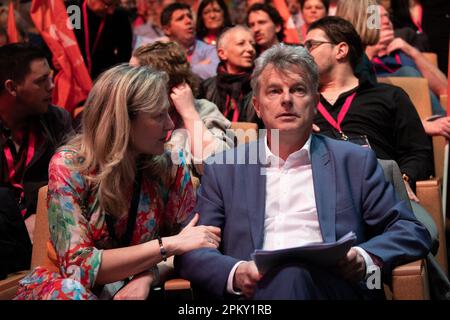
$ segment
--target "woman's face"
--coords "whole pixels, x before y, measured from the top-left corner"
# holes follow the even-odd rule
[[[205,26],[208,30],[217,30],[223,27],[224,23],[224,13],[223,11],[217,2],[212,2],[205,6],[205,7],[202,12],[202,16]]]
[[[303,6],[302,13],[304,20],[307,25],[309,25],[318,20],[326,16],[327,14],[326,9],[322,1],[320,0],[306,0]]]
[[[161,112],[156,115],[150,115],[142,112],[138,114],[136,118],[132,120],[131,135],[131,144],[133,152],[138,155],[140,154],[151,155],[161,155],[164,151],[164,144],[166,140],[167,133],[175,127],[168,113],[168,108],[164,107]],[[168,105],[168,100],[166,100],[166,104]]]

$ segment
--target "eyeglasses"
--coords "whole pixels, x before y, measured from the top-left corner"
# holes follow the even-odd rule
[[[308,40],[304,42],[304,47],[309,51],[310,51],[321,45],[326,43],[333,44],[335,43],[328,41],[310,40]]]

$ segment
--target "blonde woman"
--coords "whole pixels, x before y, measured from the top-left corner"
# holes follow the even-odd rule
[[[380,37],[380,26],[376,26],[378,10],[377,0],[338,0],[336,7],[336,16],[343,18],[351,23],[360,37],[364,49],[377,43]],[[354,72],[357,77],[358,78],[363,81],[369,81],[373,83],[377,82],[375,73],[374,73],[372,65],[370,61],[371,57],[370,48],[363,55],[359,64],[355,67]]]
[[[167,74],[146,68],[121,65],[104,72],[96,82],[88,98],[82,120],[82,132],[54,155],[49,168],[49,190],[48,209],[51,240],[58,258],[59,274],[39,266],[22,281],[16,299],[94,299],[110,295],[117,299],[148,299],[150,286],[158,281],[158,270],[155,266],[172,255],[179,254],[201,247],[217,248],[220,240],[218,228],[206,226],[195,226],[198,217],[180,232],[180,225],[194,207],[195,198],[188,171],[184,164],[174,165],[164,153],[164,143],[167,132],[174,127],[168,113]]]

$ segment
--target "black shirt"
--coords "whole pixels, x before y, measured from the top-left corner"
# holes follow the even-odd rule
[[[397,162],[402,172],[408,175],[412,181],[414,186],[415,181],[428,179],[433,173],[432,150],[431,144],[425,132],[415,107],[405,92],[400,88],[387,84],[375,84],[365,81],[355,88],[340,95],[333,106],[321,95],[319,100],[335,120],[347,97],[356,91],[356,95],[341,125],[344,134],[351,138],[366,135],[371,146],[379,159],[391,159]],[[341,138],[340,133],[330,125],[318,111],[314,123],[319,126],[322,134],[335,138]]]
[[[103,18],[98,16],[87,7],[88,22],[89,30],[89,39],[91,52],[92,66],[91,76],[93,80],[102,72],[111,67],[119,63],[128,62],[131,57],[132,49],[132,29],[127,14],[124,10],[117,8],[112,15],[107,15],[104,26],[95,51],[92,53],[94,44],[101,22]],[[87,61],[85,45],[84,14],[83,16],[83,1],[72,0],[67,2],[65,6],[75,5],[79,6],[81,13],[81,29],[74,28],[75,35],[85,62],[87,67]]]

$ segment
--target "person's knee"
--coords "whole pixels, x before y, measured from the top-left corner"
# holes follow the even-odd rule
[[[413,67],[409,66],[403,66],[395,72],[395,76],[402,77],[422,77],[422,75],[420,72],[420,71]]]

